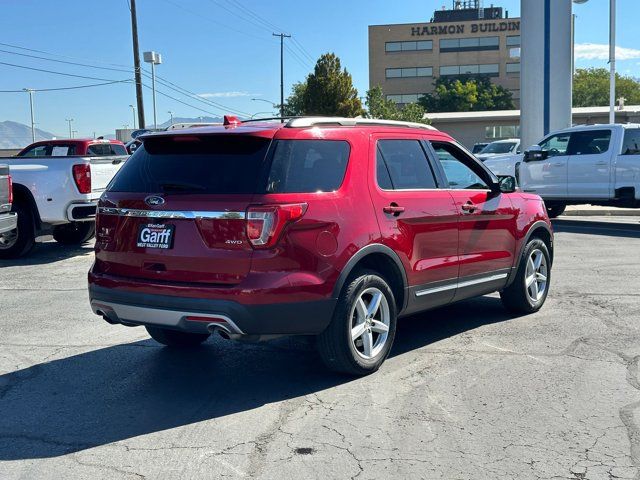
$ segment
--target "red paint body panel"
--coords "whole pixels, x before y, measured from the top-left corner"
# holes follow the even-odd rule
[[[247,238],[244,219],[162,219],[164,223],[175,225],[175,245],[170,251],[136,247],[136,234],[141,223],[153,223],[153,219],[99,214],[97,221],[96,261],[89,275],[89,284],[115,291],[238,302],[243,305],[262,305],[320,301],[334,298],[336,285],[345,267],[358,251],[371,244],[380,244],[390,248],[403,266],[409,288],[513,268],[525,238],[533,224],[541,221],[551,229],[544,205],[539,197],[520,193],[502,194],[486,191],[438,189],[425,190],[383,191],[375,182],[375,140],[381,138],[435,140],[453,142],[449,136],[437,131],[379,126],[355,127],[288,128],[279,124],[254,123],[180,130],[149,135],[143,139],[158,136],[237,134],[279,140],[321,139],[347,141],[350,147],[350,157],[341,186],[335,192],[237,195],[164,195],[165,203],[152,210],[183,211],[221,211],[246,212],[250,206],[305,203],[307,207],[303,217],[285,227],[275,248],[253,249]],[[100,203],[101,207],[137,209],[151,209],[143,200],[154,192],[141,194],[106,192]],[[383,210],[393,202],[400,203],[404,210],[398,217]],[[462,206],[470,201],[476,207],[473,213],[463,214]],[[448,301],[453,300],[456,292],[452,289]]]
[[[58,146],[56,145],[64,146],[71,145],[75,146],[75,156],[86,156],[89,148],[92,145],[98,145],[106,143],[124,146],[124,143],[117,140],[112,140],[106,139],[102,140],[90,139],[57,139],[53,140],[48,140],[36,142],[29,145],[20,151],[17,155],[18,157],[23,156],[24,153],[34,147],[51,145],[52,146]]]

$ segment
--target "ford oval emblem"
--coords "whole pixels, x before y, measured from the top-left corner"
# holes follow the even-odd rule
[[[164,198],[163,198],[159,196],[147,196],[149,197],[145,198],[145,203],[150,206],[160,206],[164,204],[165,202]]]

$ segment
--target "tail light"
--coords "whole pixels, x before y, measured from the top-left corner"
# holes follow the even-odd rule
[[[247,236],[254,248],[269,248],[274,246],[278,241],[284,229],[287,225],[300,219],[305,214],[307,207],[307,203],[300,203],[298,204],[290,204],[249,207],[247,214]]]
[[[91,169],[90,164],[77,164],[72,167],[74,180],[78,189],[80,194],[87,194],[91,193]]]
[[[11,175],[9,175],[7,176],[8,186],[8,203],[11,205],[13,202],[14,196],[13,198],[12,179]]]

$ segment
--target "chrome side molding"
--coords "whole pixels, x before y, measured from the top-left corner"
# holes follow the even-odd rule
[[[498,273],[475,279],[463,281],[458,281],[447,285],[421,290],[416,292],[414,296],[418,297],[454,289],[467,287],[484,283],[487,283],[507,278],[509,273]]]
[[[110,215],[126,217],[151,218],[158,219],[239,219],[241,220],[246,218],[246,213],[243,211],[181,211],[155,210],[133,209],[126,208],[98,207],[98,213],[106,215]]]

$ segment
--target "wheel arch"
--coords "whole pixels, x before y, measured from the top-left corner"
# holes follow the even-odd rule
[[[351,257],[342,270],[334,287],[333,294],[333,298],[338,298],[348,279],[353,272],[360,268],[377,271],[388,281],[396,299],[395,298],[399,313],[406,308],[408,297],[407,293],[408,285],[405,268],[397,253],[387,246],[380,244],[370,244],[360,249]]]
[[[37,205],[32,193],[27,187],[21,184],[13,183],[12,187],[13,187],[14,202],[21,201],[25,203],[29,207],[33,213],[34,222],[37,229],[41,228],[42,223]]]
[[[541,220],[534,223],[530,226],[522,242],[517,255],[515,258],[515,262],[506,285],[507,286],[511,285],[515,279],[520,265],[520,261],[526,246],[532,238],[540,238],[546,245],[549,252],[550,259],[552,267],[554,256],[554,240],[553,233],[550,226],[545,222]]]

